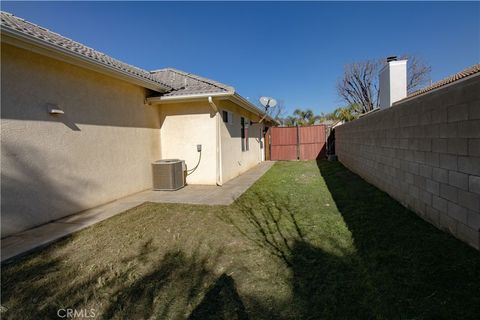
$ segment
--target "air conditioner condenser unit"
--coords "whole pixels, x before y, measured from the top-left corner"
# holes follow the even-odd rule
[[[153,189],[156,190],[171,190],[169,191],[177,190],[185,186],[185,171],[186,169],[184,160],[176,159],[165,159],[163,160],[159,160],[152,163]]]

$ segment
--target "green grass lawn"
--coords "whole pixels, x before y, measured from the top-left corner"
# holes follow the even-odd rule
[[[424,319],[478,319],[480,312],[480,253],[428,224],[388,196],[344,168],[340,163],[320,162],[279,162],[231,206],[207,206],[147,203],[77,233],[48,247],[2,267],[1,276],[2,319],[55,319],[58,308],[93,309],[98,319]]]

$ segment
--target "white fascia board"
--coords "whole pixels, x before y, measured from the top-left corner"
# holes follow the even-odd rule
[[[104,64],[94,59],[89,58],[71,51],[26,35],[20,32],[8,28],[2,27],[1,32],[1,41],[8,44],[59,60],[71,64],[105,74],[146,88],[162,93],[172,90],[171,89],[161,84],[132,74]]]
[[[210,97],[220,99],[227,99],[238,105],[244,109],[253,113],[261,117],[266,114],[259,109],[250,102],[238,94],[234,92],[224,92],[220,93],[212,93],[196,94],[188,95],[166,96],[150,97],[145,100],[149,104],[163,104],[168,103],[196,101],[207,99]],[[278,123],[274,119],[267,115],[266,119],[274,123]]]
[[[265,116],[265,112],[262,111],[257,107],[237,93],[235,93],[230,100],[238,105],[251,112],[261,117]],[[271,122],[278,124],[276,120],[275,120],[268,115],[264,118]]]
[[[147,103],[152,104],[174,103],[175,102],[196,101],[206,99],[210,97],[215,98],[222,98],[226,99],[234,93],[227,92],[229,93],[210,93],[200,94],[184,95],[168,96],[164,96],[150,97],[146,99]]]

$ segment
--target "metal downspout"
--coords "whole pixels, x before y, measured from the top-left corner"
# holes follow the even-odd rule
[[[218,186],[222,186],[223,182],[222,171],[222,160],[221,145],[220,116],[219,110],[215,103],[214,102],[212,96],[208,96],[208,102],[212,108],[215,112],[216,122],[216,183]]]

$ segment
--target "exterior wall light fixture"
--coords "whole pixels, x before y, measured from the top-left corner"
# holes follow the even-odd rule
[[[64,114],[64,112],[58,105],[52,104],[47,104],[47,109],[49,114],[54,115],[60,115]]]

